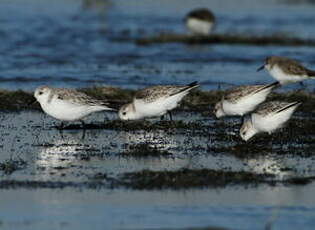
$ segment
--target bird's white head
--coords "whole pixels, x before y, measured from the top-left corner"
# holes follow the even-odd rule
[[[51,91],[51,90],[52,89],[47,86],[41,86],[37,88],[34,93],[34,96],[39,103],[42,103],[48,100],[49,95]]]
[[[119,110],[118,115],[121,120],[133,120],[137,119],[135,112],[135,111],[134,107],[132,103],[128,103],[130,104],[126,104],[122,106]]]
[[[276,56],[269,56],[265,58],[264,63],[262,66],[257,69],[257,71],[259,71],[265,68],[266,69],[269,71],[273,68],[273,66],[283,59],[283,58]]]
[[[214,107],[214,110],[213,111],[216,117],[219,118],[223,117],[225,114],[223,110],[222,104],[221,101],[219,102],[217,102]]]
[[[241,138],[245,141],[247,141],[254,136],[257,132],[257,130],[253,127],[252,122],[250,119],[246,121],[245,121],[241,127],[240,130],[240,134]]]

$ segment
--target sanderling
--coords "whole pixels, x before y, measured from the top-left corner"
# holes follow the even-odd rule
[[[170,111],[178,106],[183,97],[188,94],[189,91],[199,86],[198,82],[194,82],[184,86],[161,85],[148,87],[137,92],[134,97],[132,103],[126,104],[121,107],[118,113],[120,120],[135,120],[145,118],[162,116],[167,113],[170,115],[170,119],[172,120],[172,116]]]
[[[185,18],[185,22],[186,26],[188,29],[192,34],[201,35],[208,35],[212,30],[214,26],[215,22],[215,18],[213,14],[210,10],[203,8],[199,9],[197,9],[190,12]]]
[[[261,69],[266,68],[272,77],[279,81],[281,85],[293,82],[298,82],[311,78],[315,78],[315,71],[307,69],[296,61],[285,57],[273,56],[271,56],[266,58],[264,64],[256,70],[258,71],[263,70]]]
[[[282,128],[287,121],[288,121],[293,113],[296,109],[301,103],[299,102],[290,102],[292,103],[277,101],[267,102],[262,104],[251,114],[250,119],[246,120],[243,124],[240,129],[240,135],[243,140],[247,141],[256,134],[260,132],[266,132],[270,134],[279,128]]]
[[[40,104],[44,112],[56,119],[63,121],[71,121],[80,120],[84,126],[84,123],[82,119],[94,112],[102,111],[107,110],[115,110],[109,107],[109,103],[102,101],[96,99],[89,96],[84,93],[72,89],[54,88],[46,86],[40,86],[35,90],[34,95],[36,99]],[[63,127],[63,123],[62,121],[61,127]]]
[[[260,104],[265,101],[265,100],[268,95],[273,89],[279,85],[278,81],[267,85],[255,85],[241,86],[233,88],[227,91],[219,102],[217,102],[214,108],[214,112],[217,118],[224,116],[242,116],[252,111]]]

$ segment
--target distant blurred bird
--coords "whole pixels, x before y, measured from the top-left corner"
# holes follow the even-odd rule
[[[215,22],[215,17],[213,13],[209,10],[205,8],[201,8],[191,11],[185,18],[185,22],[186,26],[191,33],[197,35],[208,35],[213,30]]]
[[[293,82],[300,82],[306,79],[315,78],[315,71],[306,68],[296,61],[285,57],[274,56],[270,56],[265,59],[265,60],[263,65],[256,70],[259,71],[263,69],[264,67],[270,74],[270,75],[280,82],[281,85]]]
[[[240,135],[243,140],[247,141],[251,138],[256,134],[260,132],[266,132],[270,134],[276,130],[283,127],[285,123],[289,120],[293,113],[301,103],[297,102],[290,102],[292,103],[277,101],[271,101],[262,104],[252,113],[250,119],[246,120],[243,124],[240,129]]]
[[[252,111],[260,104],[265,101],[270,92],[276,87],[279,86],[279,82],[275,82],[267,85],[256,85],[240,86],[232,88],[226,91],[224,95],[220,101],[216,103],[214,108],[214,112],[217,118],[225,116],[242,116]]]

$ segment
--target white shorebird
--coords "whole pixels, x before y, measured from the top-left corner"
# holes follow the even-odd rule
[[[267,102],[260,105],[255,112],[252,113],[250,119],[244,122],[240,129],[240,135],[243,140],[247,141],[251,138],[256,134],[260,132],[266,132],[270,134],[276,130],[283,127],[285,123],[289,120],[293,113],[301,103],[299,102],[290,102],[292,103],[277,101],[270,101],[272,102]]]
[[[207,9],[203,8],[199,9],[197,9],[190,12],[185,18],[185,22],[186,26],[188,29],[192,34],[201,35],[209,35],[213,29],[214,27],[215,21],[215,17],[211,11]]]
[[[146,118],[162,116],[168,113],[170,116],[171,121],[172,119],[171,110],[177,107],[184,96],[188,94],[190,90],[199,86],[198,82],[194,82],[185,86],[167,85],[160,85],[156,86],[148,87],[137,92],[134,97],[132,103],[126,104],[121,107],[118,113],[120,120],[134,120]]]
[[[242,116],[252,111],[260,104],[265,101],[270,92],[276,87],[279,86],[279,82],[275,82],[267,85],[254,85],[234,87],[234,88],[227,90],[221,100],[217,102],[214,108],[214,112],[217,118],[225,116]]]
[[[296,61],[285,57],[273,56],[271,56],[266,58],[264,64],[256,70],[258,71],[262,70],[264,68],[269,72],[272,77],[279,81],[281,85],[289,83],[298,82],[300,82],[307,79],[315,78],[315,71],[306,68]]]
[[[40,86],[35,90],[34,95],[36,99],[40,104],[44,112],[54,118],[62,121],[61,128],[63,127],[63,121],[73,121],[80,120],[84,126],[83,119],[87,116],[94,112],[109,110],[116,110],[109,107],[109,103],[99,100],[89,96],[84,93],[72,89],[54,88],[46,86]]]

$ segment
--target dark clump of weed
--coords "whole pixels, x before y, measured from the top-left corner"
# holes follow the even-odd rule
[[[120,156],[124,156],[141,157],[154,157],[167,156],[171,155],[171,153],[167,151],[163,150],[161,150],[156,146],[152,145],[148,143],[140,143],[140,144],[129,146],[129,151],[125,151],[120,154]]]
[[[21,188],[38,189],[42,188],[57,189],[61,189],[69,187],[76,188],[83,188],[83,187],[92,189],[96,189],[101,188],[106,186],[104,183],[100,182],[87,182],[77,183],[73,182],[53,181],[31,181],[7,180],[4,180],[0,181],[0,188],[15,188],[13,189]]]
[[[315,46],[315,41],[311,40],[302,39],[296,38],[290,38],[283,35],[259,36],[232,35],[226,34],[213,34],[206,36],[190,36],[183,34],[179,34],[166,33],[151,37],[137,39],[136,42],[139,45],[148,45],[158,43],[172,43],[176,42],[192,44],[240,44],[263,45],[287,45],[298,46],[302,45]]]
[[[96,87],[88,88],[81,89],[79,90],[89,95],[101,100],[106,100],[123,103],[131,102],[132,100],[132,96],[134,95],[135,91],[127,89],[122,89],[109,86],[103,86],[105,87],[100,86]]]
[[[6,174],[12,174],[14,171],[24,169],[26,167],[27,163],[22,159],[15,159],[17,160],[9,159],[11,160],[7,160],[4,162],[0,163],[0,170],[4,172]]]
[[[292,177],[294,178],[290,178],[285,181],[286,184],[295,185],[306,185],[312,182],[313,180],[314,182],[315,177]]]
[[[147,120],[133,121],[127,121],[113,120],[103,125],[103,128],[108,129],[112,129],[124,131],[128,131],[141,130],[150,131],[156,129],[162,130],[179,129],[186,129],[193,130],[191,129],[199,130],[204,128],[203,124],[199,122],[187,122],[187,123],[180,120],[167,121],[151,122]]]
[[[248,184],[256,185],[259,183],[268,183],[274,176],[270,174],[257,174],[243,171],[239,172],[221,171],[214,170],[208,169],[183,169],[176,171],[153,171],[145,170],[138,172],[126,173],[122,175],[120,183],[124,186],[129,187],[135,189],[161,189],[168,188],[177,189],[197,187],[223,187],[227,185]]]
[[[94,180],[101,180],[99,181],[104,180],[108,179],[108,175],[105,173],[99,172],[97,173],[96,173],[90,177],[89,178],[89,179]]]
[[[26,105],[30,103],[30,102],[34,100],[34,98],[32,94],[20,90],[16,91],[11,91],[1,90],[0,93],[0,109],[3,110],[13,111],[17,111],[21,110],[26,109]],[[39,109],[39,107],[38,105],[34,105],[37,106],[36,108]],[[35,107],[31,107],[34,108],[35,108]]]

